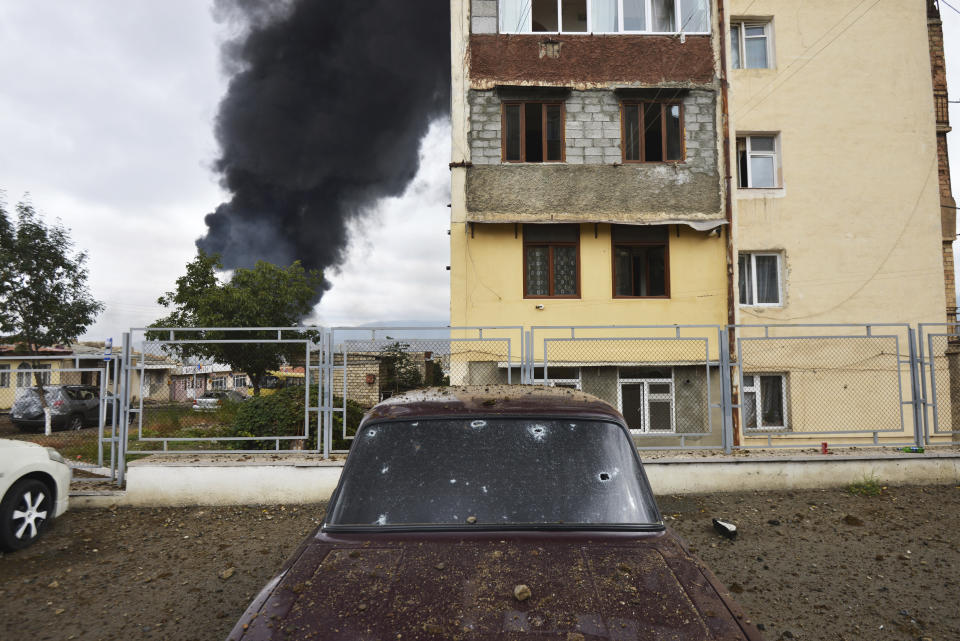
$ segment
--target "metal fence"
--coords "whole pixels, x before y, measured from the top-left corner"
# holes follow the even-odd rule
[[[49,356],[0,356],[0,438],[28,441],[57,449],[74,467],[108,475],[116,468],[119,407],[116,398],[117,364],[106,364],[102,367],[76,367],[76,359],[65,359]]]
[[[5,437],[24,438],[56,447],[78,464],[103,467],[122,483],[125,463],[132,457],[158,453],[312,453],[326,456],[346,452],[365,412],[386,397],[419,387],[473,384],[539,384],[580,389],[604,399],[624,414],[637,447],[646,450],[731,450],[753,448],[831,446],[914,446],[957,445],[960,440],[960,324],[911,326],[900,324],[691,326],[455,327],[140,328],[124,335],[121,358],[99,368],[76,368],[78,363],[46,357],[0,358],[0,429]],[[91,407],[82,421],[58,419],[50,436],[32,431],[37,425],[19,427],[13,408],[19,396],[37,387],[37,375],[45,386],[67,388],[76,398],[53,399]]]

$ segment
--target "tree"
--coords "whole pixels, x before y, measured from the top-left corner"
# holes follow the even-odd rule
[[[151,327],[188,328],[201,327],[222,328],[295,327],[312,309],[316,293],[322,284],[322,274],[316,270],[306,271],[298,261],[284,268],[259,260],[252,269],[236,269],[227,282],[222,282],[216,274],[224,269],[217,254],[205,254],[201,249],[193,261],[187,264],[185,275],[176,280],[176,290],[159,297],[158,303],[173,310],[169,315],[155,322]],[[175,344],[166,348],[184,357],[194,357],[212,360],[247,374],[253,386],[255,396],[259,396],[262,382],[269,371],[277,369],[303,355],[303,346],[299,344],[256,342],[276,339],[276,332],[251,330],[246,332],[205,331],[199,337],[196,332],[175,334],[174,339],[203,339],[203,342]],[[169,339],[169,332],[150,331],[147,339]],[[296,337],[305,340],[315,338],[314,332],[302,331]],[[217,340],[243,340],[243,343],[224,343]]]
[[[422,387],[423,383],[423,378],[421,370],[417,363],[409,352],[410,344],[397,341],[384,348],[381,358],[382,373],[382,389],[397,393]]]
[[[66,229],[60,224],[47,224],[29,202],[20,202],[16,207],[16,221],[11,219],[0,200],[0,332],[31,354],[37,354],[41,348],[72,343],[83,334],[103,308],[101,303],[93,299],[87,287],[86,252],[73,253],[73,244]],[[46,433],[50,433],[50,413],[45,397],[43,373],[37,371],[35,375],[41,404],[45,412]]]

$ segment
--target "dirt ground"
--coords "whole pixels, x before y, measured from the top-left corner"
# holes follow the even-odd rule
[[[960,639],[960,486],[890,489],[879,496],[855,496],[843,490],[775,492],[658,498],[668,523],[684,537],[764,629],[767,639],[806,639],[818,641]],[[323,506],[227,508],[74,510],[57,521],[46,537],[27,550],[0,557],[0,639],[124,639],[223,640],[250,600],[322,517]],[[720,516],[739,525],[739,536],[731,542],[715,534],[710,518]]]

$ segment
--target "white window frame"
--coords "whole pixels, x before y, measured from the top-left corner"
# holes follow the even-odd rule
[[[731,68],[736,70],[753,69],[775,69],[774,57],[772,21],[759,19],[735,19],[731,19],[730,29],[739,28],[739,36],[737,44],[740,66],[733,66],[733,61],[731,55]],[[764,31],[763,36],[749,36],[750,39],[755,39],[764,38],[766,46],[766,58],[767,66],[763,67],[746,67],[746,38],[747,40],[746,29],[749,28],[762,27]],[[733,44],[731,36],[731,46],[735,45]]]
[[[534,378],[533,383],[539,385],[545,385],[555,387],[560,387],[573,388],[577,390],[582,390],[582,372],[581,368],[577,367],[577,378],[558,378],[548,377],[549,373],[549,365],[545,370],[546,377],[542,378]],[[555,367],[569,368],[571,366],[557,365]]]
[[[675,376],[674,369],[671,368],[671,378],[620,378],[618,368],[617,402],[618,411],[623,415],[623,384],[644,384],[644,404],[642,418],[643,429],[630,429],[631,434],[649,434],[662,435],[676,434],[676,411],[675,386],[674,382]],[[671,426],[670,430],[650,430],[650,400],[657,401],[670,401],[670,414]],[[651,384],[670,384],[670,394],[651,394],[649,389]]]
[[[750,263],[751,281],[749,285],[754,303],[746,303],[739,300],[739,282],[738,285],[738,302],[741,307],[783,307],[784,295],[784,286],[782,274],[782,258],[780,253],[776,252],[766,252],[762,251],[756,252],[744,251],[746,252],[739,252],[738,259],[738,272],[739,270],[739,257],[746,256],[750,256]],[[762,303],[758,302],[758,296],[756,258],[759,256],[769,257],[771,256],[776,258],[778,303]],[[741,272],[738,277],[743,278],[743,273]]]
[[[244,374],[242,375],[233,375],[233,386],[235,389],[239,387],[245,388],[249,386],[248,383],[248,377]]]
[[[227,384],[226,376],[213,376],[210,380],[210,391],[223,391],[227,389],[226,382]]]
[[[27,388],[32,387],[35,383],[36,370],[45,370],[45,373],[41,375],[43,385],[50,385],[52,380],[51,376],[52,368],[52,364],[37,364],[26,362],[22,362],[18,368],[17,372],[16,387],[21,388]],[[26,385],[22,384],[24,380],[28,381]]]
[[[747,427],[746,422],[746,416],[742,414],[741,419],[745,431],[789,431],[787,396],[787,374],[782,372],[772,372],[754,373],[742,372],[741,390],[743,398],[748,393],[755,393],[755,408],[757,423],[756,427]],[[779,377],[781,382],[781,397],[783,420],[784,425],[776,426],[763,425],[762,414],[762,395],[760,381],[761,377],[770,377],[772,376]],[[745,382],[747,377],[753,377],[754,386],[747,386]]]
[[[752,133],[738,133],[735,138],[736,164],[738,173],[740,169],[738,139],[745,139],[747,159],[746,167],[747,181],[747,187],[740,187],[738,174],[738,189],[781,189],[783,185],[782,176],[780,134],[776,132],[756,132]],[[755,187],[753,183],[753,178],[751,168],[751,161],[752,157],[768,157],[773,159],[774,165],[774,185]],[[752,138],[773,138],[774,151],[752,151]]]
[[[11,372],[11,368],[9,364],[0,364],[0,388],[9,388],[10,386],[11,378],[10,374]]]
[[[694,31],[678,30],[663,32],[657,32],[646,29],[639,31],[624,31],[624,23],[623,0],[617,0],[617,6],[618,30],[613,32],[592,30],[592,0],[586,0],[587,26],[587,31],[562,31],[562,0],[556,0],[557,6],[557,24],[561,31],[549,32],[519,31],[505,29],[501,18],[498,18],[499,33],[506,34],[548,33],[567,34],[606,34],[610,33],[631,34],[675,34],[682,33],[694,35],[707,35],[711,34],[712,16],[712,4],[711,0],[706,0],[708,15],[708,31]],[[681,0],[674,0],[674,25],[682,28],[683,24],[681,20]],[[648,27],[652,11],[652,0],[645,0],[645,17]],[[500,6],[503,0],[498,1],[498,16],[503,17],[505,13]],[[532,0],[526,0],[532,13]]]

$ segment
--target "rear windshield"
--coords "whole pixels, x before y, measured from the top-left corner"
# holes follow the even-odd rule
[[[512,527],[521,526],[654,525],[660,518],[628,436],[620,426],[606,422],[515,419],[458,419],[370,424],[358,432],[345,468],[339,495],[326,523],[335,526],[417,526]]]

